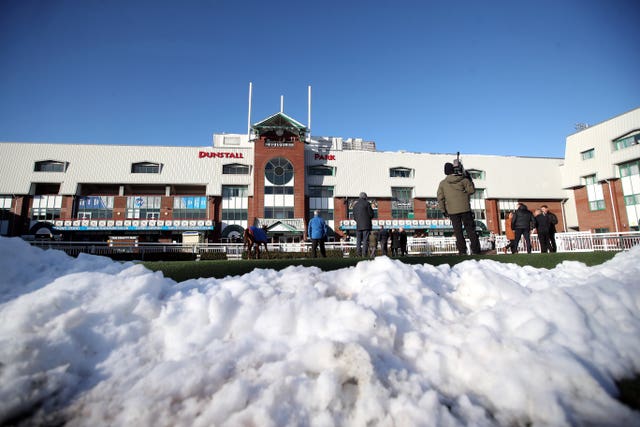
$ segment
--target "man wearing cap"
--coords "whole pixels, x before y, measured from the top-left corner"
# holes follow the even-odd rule
[[[356,256],[361,257],[368,255],[369,238],[372,228],[372,220],[374,213],[370,203],[367,199],[367,194],[361,191],[359,198],[355,203],[352,210],[354,219],[356,222]]]
[[[463,232],[463,225],[471,244],[471,252],[474,254],[480,254],[480,246],[479,239],[476,233],[474,219],[470,204],[471,195],[475,192],[475,187],[471,178],[468,174],[454,174],[454,165],[451,163],[445,163],[444,168],[444,172],[446,176],[440,183],[437,192],[438,206],[445,216],[450,218],[456,240],[456,246],[459,254],[464,256],[467,252],[466,242]]]

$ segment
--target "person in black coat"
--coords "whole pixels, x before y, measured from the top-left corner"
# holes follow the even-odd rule
[[[389,231],[381,224],[380,226],[380,230],[378,232],[378,240],[380,244],[382,252],[382,255],[387,256],[388,252]]]
[[[518,203],[517,208],[513,216],[511,224],[515,234],[515,238],[512,250],[513,253],[517,253],[520,239],[523,235],[525,240],[525,246],[527,253],[531,253],[531,246],[530,231],[535,227],[535,221],[532,213],[528,210],[527,206],[521,203]]]
[[[541,253],[545,253],[549,252],[550,248],[550,232],[551,224],[549,216],[544,214],[541,210],[535,212],[539,212],[535,217],[535,225],[536,227],[540,245]]]
[[[399,245],[400,255],[402,256],[406,256],[407,254],[407,235],[406,231],[402,228],[400,228],[399,231]]]
[[[356,256],[360,257],[364,257],[368,255],[369,238],[372,228],[372,219],[374,215],[373,209],[367,198],[367,194],[361,191],[359,198],[355,203],[352,209],[353,217],[356,223]]]
[[[400,246],[400,235],[398,230],[394,228],[395,229],[392,229],[390,234],[391,244],[391,253],[394,257],[398,255],[398,251]]]
[[[550,212],[547,205],[542,205],[540,209],[544,215],[548,216],[550,224],[549,233],[549,242],[550,252],[557,252],[557,247],[555,239],[556,230],[556,226],[558,223],[558,218],[554,213]]]

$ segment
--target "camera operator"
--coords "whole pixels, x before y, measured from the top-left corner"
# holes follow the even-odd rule
[[[440,183],[437,192],[437,196],[438,206],[445,216],[450,218],[456,239],[456,246],[459,254],[464,256],[467,252],[466,242],[463,232],[463,224],[471,245],[471,252],[474,254],[480,254],[480,242],[475,230],[474,216],[471,210],[470,201],[471,196],[475,191],[475,187],[469,173],[464,170],[460,162],[456,161],[456,166],[452,163],[445,163],[444,168],[444,172],[446,176]]]

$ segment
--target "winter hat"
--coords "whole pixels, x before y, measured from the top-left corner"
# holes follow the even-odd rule
[[[444,171],[445,175],[450,175],[454,173],[454,165],[451,163],[447,162],[444,166]]]
[[[361,192],[359,196],[361,199],[365,199],[367,198],[367,194],[365,192]]]

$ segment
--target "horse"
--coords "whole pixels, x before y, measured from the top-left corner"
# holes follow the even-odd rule
[[[245,229],[243,234],[244,246],[246,249],[249,259],[253,258],[258,259],[260,258],[260,246],[264,244],[264,249],[267,255],[267,258],[269,258],[267,243],[268,243],[268,238],[266,232],[263,228],[255,227],[256,226],[251,226]]]

